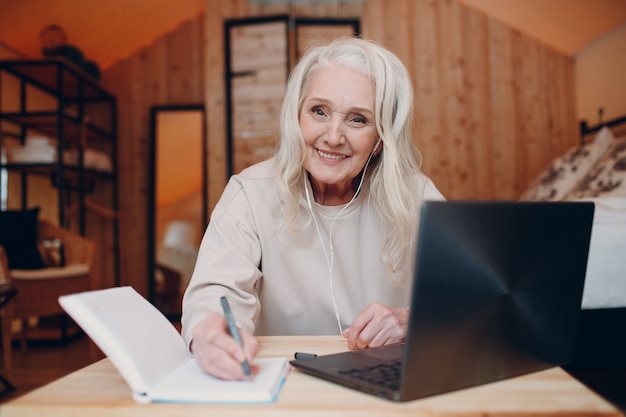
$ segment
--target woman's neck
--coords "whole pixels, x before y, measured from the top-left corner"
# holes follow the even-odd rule
[[[338,185],[334,184],[330,185],[317,182],[309,177],[314,198],[314,201],[319,204],[326,206],[337,206],[349,203],[354,196],[358,182],[355,185],[354,181],[350,183],[342,185]]]

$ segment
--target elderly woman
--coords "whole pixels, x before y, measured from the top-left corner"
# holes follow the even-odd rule
[[[231,178],[213,212],[202,242],[196,266],[183,300],[183,335],[200,366],[208,373],[223,379],[245,379],[241,363],[254,357],[259,348],[254,335],[306,335],[343,334],[350,350],[401,342],[405,339],[412,277],[412,260],[421,203],[425,200],[443,198],[431,181],[420,171],[420,155],[413,140],[411,127],[413,96],[410,78],[406,69],[395,55],[373,42],[355,38],[345,38],[308,51],[290,76],[282,109],[280,145],[274,158],[250,167]],[[220,305],[220,297],[225,295],[229,300],[243,339],[243,348],[231,338]]]

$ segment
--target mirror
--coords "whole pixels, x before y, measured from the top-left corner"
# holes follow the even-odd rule
[[[207,223],[206,150],[204,105],[186,105],[184,106],[156,106],[151,109],[151,136],[150,149],[148,237],[149,241],[148,266],[149,276],[148,289],[150,301],[169,318],[179,318],[181,313],[181,298],[193,271],[201,239]]]

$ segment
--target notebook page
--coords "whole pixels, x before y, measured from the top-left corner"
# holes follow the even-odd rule
[[[151,401],[160,402],[201,402],[224,403],[265,403],[274,402],[289,369],[287,358],[258,358],[252,363],[260,368],[258,373],[249,380],[245,381],[228,381],[217,379],[207,374],[197,365],[196,361],[192,359],[168,377],[164,379],[156,386],[151,389],[148,395]]]
[[[69,295],[60,297],[59,302],[66,311],[97,345],[111,361],[129,385],[135,398],[139,399],[153,385],[186,363],[191,357],[178,331],[162,313],[131,287],[118,287]]]

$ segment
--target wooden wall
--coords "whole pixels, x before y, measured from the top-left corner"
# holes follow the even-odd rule
[[[227,18],[240,18],[285,13],[295,16],[320,17],[357,17],[361,19],[363,36],[380,42],[398,55],[408,68],[413,78],[416,95],[416,137],[424,156],[424,169],[449,199],[515,199],[552,157],[577,141],[573,71],[573,60],[506,26],[452,0],[372,0],[360,2],[322,2],[314,5],[273,3],[266,5],[251,4],[246,0],[207,0],[207,43],[206,104],[210,114],[224,115],[223,44],[222,21]],[[210,196],[212,204],[218,198],[224,183],[224,140],[210,142]],[[210,119],[209,128],[210,138],[222,138],[226,135],[223,120]]]
[[[207,0],[205,13],[103,73],[104,86],[119,97],[119,151],[121,223],[121,281],[145,293],[147,280],[147,151],[149,107],[155,104],[205,102],[208,133],[209,200],[211,208],[220,196],[226,181],[226,144],[223,27],[224,19],[284,14],[300,17],[360,17],[363,37],[379,41],[402,59],[412,75],[416,94],[416,138],[424,157],[423,169],[449,199],[515,199],[548,161],[578,141],[572,59],[553,50],[501,23],[452,0],[372,0],[307,4],[280,2],[261,5],[244,0]]]
[[[198,104],[204,101],[204,18],[202,15],[183,24],[171,33],[165,35],[152,44],[106,70],[102,76],[103,87],[118,97],[118,153],[120,228],[120,284],[133,286],[142,294],[147,295],[148,275],[147,267],[148,239],[148,186],[150,123],[150,110],[153,105],[176,104]]]

